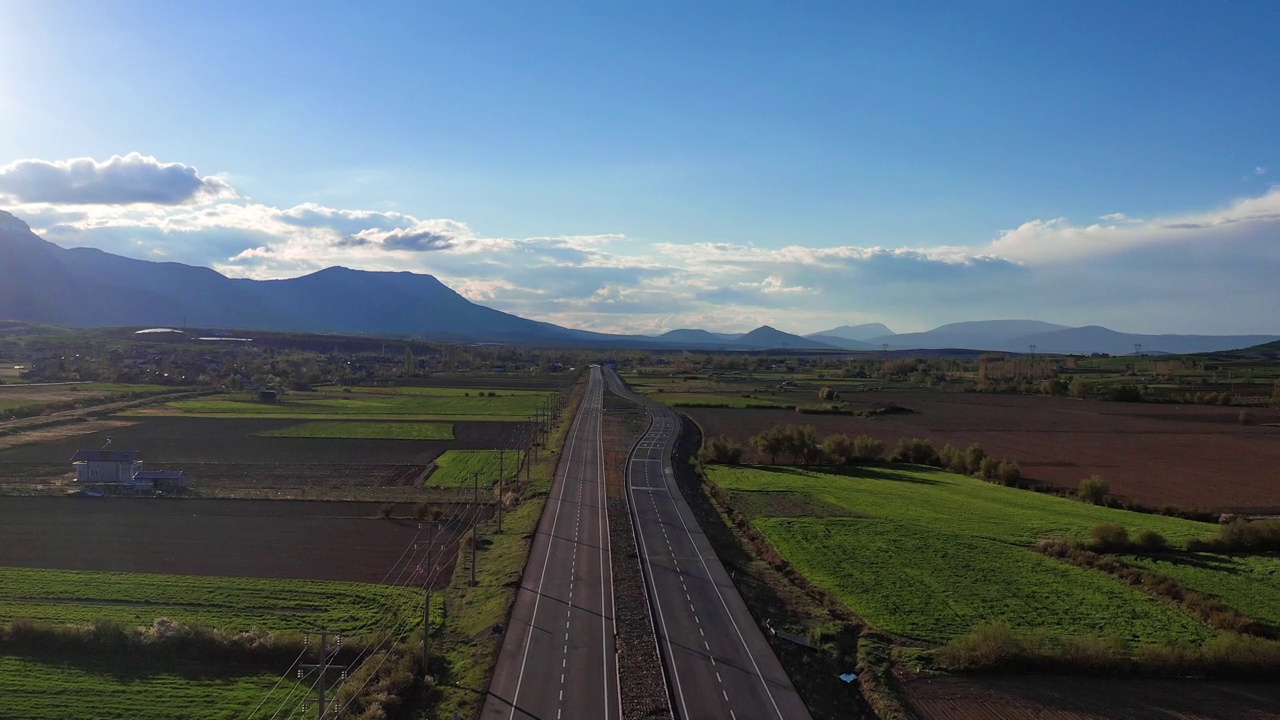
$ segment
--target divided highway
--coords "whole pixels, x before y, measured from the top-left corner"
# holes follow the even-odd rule
[[[606,377],[612,391],[646,405],[653,421],[634,451],[627,468],[628,496],[659,642],[676,716],[684,720],[720,719],[735,720],[805,720],[810,715],[680,493],[671,466],[672,451],[678,435],[679,419],[671,409],[640,399],[610,370]]]
[[[621,718],[618,670],[616,663],[613,584],[605,494],[600,418],[604,382],[600,368],[592,368],[586,396],[572,424],[536,536],[482,714],[484,720],[608,720]]]

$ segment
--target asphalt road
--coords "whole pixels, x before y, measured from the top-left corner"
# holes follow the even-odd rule
[[[645,404],[654,419],[647,433],[637,444],[627,469],[627,484],[633,520],[638,533],[641,558],[676,716],[685,720],[721,719],[738,720],[804,720],[810,715],[677,488],[671,465],[672,450],[678,435],[678,417],[670,409],[637,398],[614,373],[606,373],[610,389]]]
[[[481,717],[487,720],[530,718],[541,720],[608,720],[621,718],[615,643],[615,616],[601,444],[602,373],[593,367],[585,399],[572,424],[532,549]]]

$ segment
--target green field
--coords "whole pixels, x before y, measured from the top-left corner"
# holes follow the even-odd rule
[[[1218,598],[1250,618],[1280,627],[1280,554],[1238,556],[1209,553],[1191,553],[1156,559],[1128,557],[1125,562],[1177,579],[1183,586]]]
[[[481,486],[487,488],[496,483],[501,468],[505,477],[511,478],[522,464],[524,453],[520,451],[474,450],[449,450],[436,459],[437,469],[427,478],[426,485],[442,487],[470,486],[473,482],[473,474],[479,473]]]
[[[453,426],[448,423],[418,422],[351,421],[313,421],[280,429],[257,433],[258,437],[333,439],[380,439],[449,441],[454,439]]]
[[[1191,521],[1092,506],[1070,500],[998,486],[967,477],[916,467],[867,468],[841,474],[797,470],[712,466],[707,473],[765,535],[786,560],[878,628],[913,638],[942,642],[985,622],[1003,622],[1013,629],[1038,631],[1057,638],[1083,634],[1121,636],[1148,644],[1170,639],[1205,640],[1213,633],[1182,610],[1094,572],[1074,567],[1038,554],[1030,546],[1043,537],[1083,538],[1096,523],[1120,522],[1134,531],[1154,529],[1175,542],[1212,535],[1215,527]]]
[[[306,689],[290,676],[272,694],[268,694],[287,668],[273,674],[255,670],[242,674],[197,662],[167,661],[164,669],[154,668],[155,663],[93,661],[53,662],[0,654],[0,712],[4,717],[28,720],[63,720],[70,718],[137,720],[169,720],[176,717],[197,720],[228,720],[244,718],[269,718],[285,703],[277,717],[283,717],[296,707]],[[252,711],[265,699],[269,700],[256,712]]]
[[[168,403],[160,407],[134,411],[130,415],[181,415],[226,418],[277,418],[307,420],[438,420],[504,421],[522,420],[536,413],[549,394],[537,391],[501,390],[466,390],[451,388],[355,388],[348,392],[332,389],[316,392],[296,392],[283,395],[278,402],[264,403],[246,394],[229,394],[200,399]]]
[[[271,632],[300,632],[320,628],[338,631],[354,636],[380,628],[387,618],[397,618],[402,631],[421,625],[421,591],[410,588],[357,583],[272,579],[230,578],[56,570],[0,567],[0,624],[20,618],[55,624],[86,624],[96,619],[115,619],[131,626],[149,626],[160,616],[188,624],[197,624],[228,631],[243,631],[255,628]]]

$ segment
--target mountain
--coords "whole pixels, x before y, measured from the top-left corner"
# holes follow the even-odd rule
[[[887,344],[890,349],[925,349],[958,348],[998,350],[1013,350],[1014,346],[1010,344],[1013,340],[1036,333],[1043,333],[1069,329],[1065,326],[1034,320],[993,320],[947,324],[926,332],[889,335],[869,339],[867,342],[876,347]]]
[[[763,326],[745,334],[736,340],[733,345],[740,349],[819,349],[834,350],[839,348],[831,345],[780,331],[769,326]]]
[[[656,342],[665,345],[692,346],[702,348],[712,348],[730,345],[740,338],[741,334],[732,334],[714,333],[699,329],[677,329],[665,333],[654,338]]]
[[[850,350],[880,350],[881,346],[874,346],[868,343],[863,342],[838,336],[816,333],[803,336],[804,338],[839,348]]]
[[[1227,336],[1179,335],[1148,335],[1117,332],[1101,326],[1087,326],[1024,336],[1009,341],[1006,349],[1025,353],[1031,344],[1036,345],[1036,353],[1079,353],[1100,352],[1115,355],[1125,355],[1137,352],[1135,345],[1140,345],[1142,354],[1188,354],[1230,350],[1250,347],[1277,340],[1277,336],[1257,335]]]
[[[429,275],[404,272],[368,272],[335,267],[294,279],[265,281],[228,278],[208,268],[135,260],[87,248],[65,249],[41,239],[15,216],[0,210],[0,318],[73,326],[137,326],[158,325],[324,333],[428,336],[441,339],[635,346],[644,344],[642,339],[568,329],[547,323],[524,319],[470,302]]]
[[[891,329],[881,323],[867,323],[854,326],[845,325],[819,332],[807,334],[803,337],[818,340],[822,342],[828,342],[827,338],[836,338],[861,342],[896,334]]]

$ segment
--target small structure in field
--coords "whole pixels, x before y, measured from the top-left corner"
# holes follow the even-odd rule
[[[141,470],[142,461],[140,453],[135,451],[78,450],[71,460],[76,472],[76,482],[80,484],[95,483],[114,483],[131,481],[135,473]]]
[[[150,471],[142,470],[141,452],[112,450],[78,450],[71,460],[76,474],[75,483],[85,494],[97,496],[106,495],[169,494],[181,493],[187,489],[187,480],[185,472],[177,470],[164,470]]]

